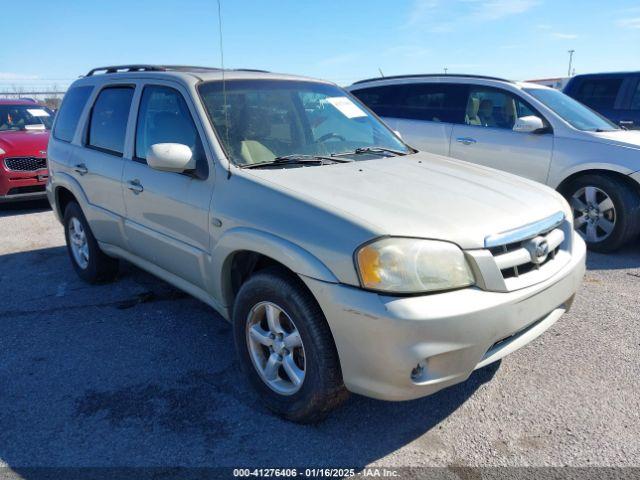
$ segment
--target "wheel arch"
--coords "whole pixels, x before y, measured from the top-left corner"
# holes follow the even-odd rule
[[[55,204],[58,215],[61,221],[64,214],[64,210],[70,201],[74,201],[79,204],[82,210],[87,211],[84,207],[89,202],[78,182],[72,177],[63,173],[58,173],[53,188]]]
[[[632,179],[628,174],[621,171],[603,168],[592,168],[588,169],[580,170],[571,174],[565,178],[557,185],[556,190],[565,195],[567,194],[566,190],[570,183],[579,178],[586,175],[596,175],[605,176],[612,179],[620,181],[628,185],[636,191],[640,196],[640,184]]]
[[[318,258],[303,248],[287,240],[272,234],[252,228],[238,227],[228,231],[222,236],[214,249],[212,256],[214,270],[218,279],[217,285],[218,294],[231,313],[235,297],[242,283],[255,272],[271,266],[278,266],[298,276],[305,276],[331,283],[338,283],[338,279]]]
[[[63,186],[58,186],[55,190],[55,197],[56,207],[60,217],[63,218],[65,210],[68,204],[72,202],[76,202],[77,204],[77,199],[71,190]]]

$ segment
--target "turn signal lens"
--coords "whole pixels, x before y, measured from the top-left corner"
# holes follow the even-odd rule
[[[370,246],[364,246],[358,253],[358,262],[360,266],[360,273],[362,281],[364,284],[372,286],[378,285],[381,281],[380,270],[380,259],[379,252],[374,248]]]

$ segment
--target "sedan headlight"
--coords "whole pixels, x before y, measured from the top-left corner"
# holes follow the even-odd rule
[[[358,273],[362,287],[373,290],[392,293],[414,293],[462,288],[474,284],[474,277],[461,249],[452,243],[440,241],[408,238],[392,238],[378,240],[360,247],[355,256]]]
[[[0,150],[0,155],[4,155],[6,153],[1,147]]]

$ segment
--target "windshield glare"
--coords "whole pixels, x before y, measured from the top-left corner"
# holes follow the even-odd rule
[[[231,161],[240,166],[273,161],[277,157],[292,155],[318,155],[327,156],[352,151],[360,147],[382,147],[409,153],[410,151],[390,130],[374,117],[360,104],[338,87],[332,85],[311,82],[261,80],[231,80],[225,82],[224,93],[222,82],[205,82],[199,88],[200,94],[211,121]],[[226,110],[223,97],[226,97]]]
[[[31,105],[0,105],[0,131],[19,130],[25,130],[31,128],[43,128],[50,131],[53,120],[53,113],[48,108],[35,104]]]
[[[618,130],[619,128],[613,123],[572,98],[556,90],[550,89],[532,88],[524,90],[540,101],[575,128],[584,131],[605,131]]]

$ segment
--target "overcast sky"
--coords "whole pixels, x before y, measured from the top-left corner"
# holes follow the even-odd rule
[[[527,79],[567,75],[568,49],[575,49],[574,66],[577,73],[599,71],[640,70],[640,5],[639,1],[464,0],[221,0],[225,67],[255,68],[321,77],[343,84],[378,75],[380,68],[385,75],[450,71],[493,75],[516,79]],[[31,0],[27,2],[4,2],[0,24],[3,37],[0,53],[0,91],[13,85],[35,88],[66,85],[95,66],[134,63],[157,63],[220,66],[220,54],[217,0],[111,0],[107,1]]]

